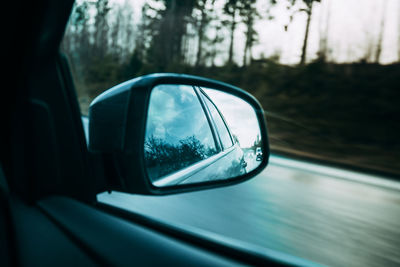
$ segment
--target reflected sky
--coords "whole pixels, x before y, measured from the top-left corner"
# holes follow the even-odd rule
[[[169,144],[178,145],[181,140],[194,135],[204,144],[211,148],[215,149],[214,140],[206,118],[200,103],[192,87],[185,85],[158,85],[153,90],[151,94],[150,104],[147,124],[146,129],[146,140],[151,136],[155,138],[162,139]]]
[[[257,118],[254,110],[248,103],[241,99],[233,95],[213,89],[206,88],[202,88],[206,93],[212,100],[216,105],[224,117],[227,122],[232,133],[238,137],[241,147],[245,147],[244,148],[252,146],[257,139],[257,136],[261,136]]]

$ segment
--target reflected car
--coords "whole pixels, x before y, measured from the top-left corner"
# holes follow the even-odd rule
[[[256,159],[257,161],[261,161],[263,157],[263,153],[262,152],[261,147],[257,147],[256,150]]]
[[[153,184],[158,187],[170,186],[180,184],[197,183],[206,181],[221,180],[227,179],[245,174],[247,164],[244,158],[244,154],[238,142],[233,136],[229,127],[220,111],[208,95],[199,87],[187,85],[163,84],[155,87],[151,93],[146,126],[145,147],[145,158],[148,176]]]

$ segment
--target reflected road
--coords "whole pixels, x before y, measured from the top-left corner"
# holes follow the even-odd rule
[[[276,250],[330,266],[389,266],[400,265],[400,183],[388,182],[370,176],[304,163],[275,156],[272,156],[268,167],[260,174],[251,180],[238,185],[223,188],[169,196],[149,197],[116,193],[99,195],[99,201],[104,202],[143,214],[172,224],[177,223],[195,227],[260,246]]]

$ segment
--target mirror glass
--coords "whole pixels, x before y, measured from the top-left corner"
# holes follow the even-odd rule
[[[260,165],[263,156],[260,129],[255,112],[250,104],[238,97],[215,89],[184,85],[165,84],[154,87],[151,93],[147,119],[144,148],[147,173],[153,185],[159,187],[226,179],[237,177],[253,170]]]

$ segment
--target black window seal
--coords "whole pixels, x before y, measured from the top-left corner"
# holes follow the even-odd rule
[[[226,122],[224,117],[215,104],[207,94],[199,87],[199,90],[203,96],[207,98],[215,108],[220,116],[228,132],[232,145],[228,147],[225,148],[223,144],[218,130],[216,126],[215,126],[217,130],[216,130],[218,133],[220,143],[223,150],[228,149],[234,146],[235,144],[234,140],[233,140],[231,131]],[[205,103],[205,105],[206,105],[211,117],[212,117],[211,112],[209,109],[208,105]],[[213,117],[212,119],[215,125],[215,121]],[[206,102],[204,100],[202,101]]]
[[[213,120],[210,112],[206,104],[202,98],[198,88],[195,86],[193,86],[193,88],[198,99],[203,109],[205,115],[209,124],[210,129],[211,129],[214,140],[215,145],[218,153],[222,152],[224,150],[220,138],[217,128],[216,128],[214,120]]]

